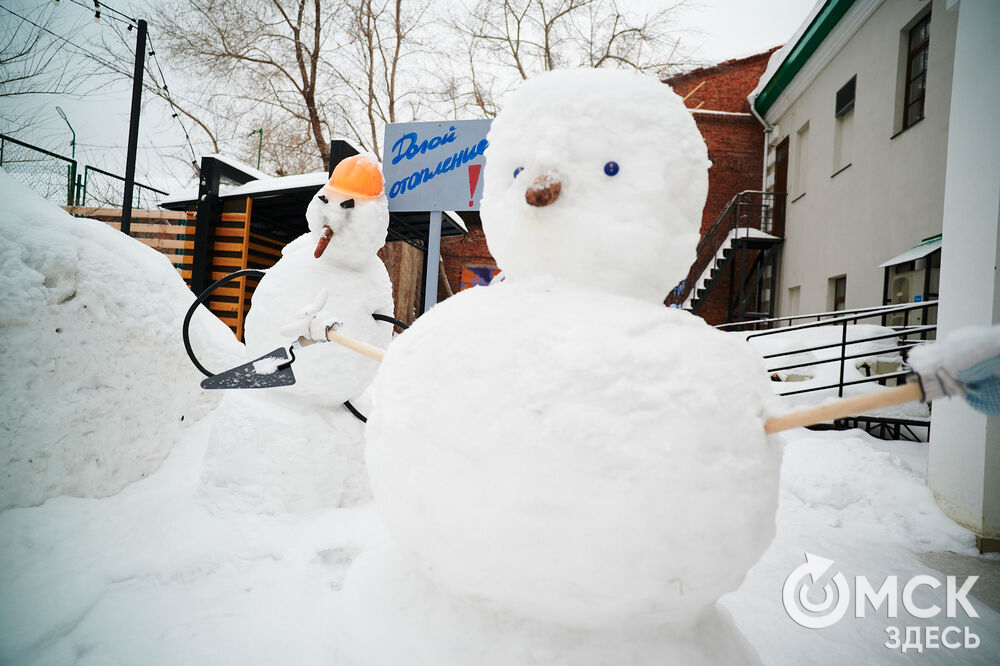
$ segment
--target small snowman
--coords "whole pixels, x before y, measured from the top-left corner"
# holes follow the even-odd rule
[[[362,395],[378,369],[378,363],[335,344],[320,344],[297,349],[293,370],[297,381],[293,385],[256,391],[244,390],[230,392],[219,407],[210,440],[203,479],[207,487],[253,501],[257,507],[275,511],[352,504],[370,497],[363,462],[364,425],[343,404]],[[392,334],[392,324],[374,319],[372,314],[393,315],[391,284],[383,262],[376,256],[387,234],[388,212],[381,173],[371,157],[359,155],[340,161],[328,182],[311,201],[305,214],[310,231],[288,244],[256,288],[245,328],[247,355],[254,359],[309,333],[309,322],[333,322],[322,307],[335,305],[338,325],[346,334],[380,348],[388,345]]]
[[[425,314],[392,345],[373,385],[375,409],[368,425],[366,459],[377,506],[394,541],[413,564],[452,593],[539,622],[594,632],[653,626],[676,638],[672,655],[688,663],[748,663],[757,658],[714,602],[736,588],[773,539],[781,448],[763,432],[772,398],[760,361],[745,343],[661,302],[692,264],[707,187],[708,151],[686,107],[667,86],[641,75],[613,70],[552,71],[529,81],[508,98],[489,135],[481,216],[488,243],[506,278],[500,285],[464,291]]]

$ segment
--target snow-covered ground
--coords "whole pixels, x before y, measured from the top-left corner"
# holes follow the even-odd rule
[[[214,513],[200,498],[199,480],[212,415],[190,425],[158,472],[103,500],[59,497],[40,506],[0,512],[0,664],[355,664],[588,663],[610,653],[628,658],[603,662],[658,664],[656,635],[581,634],[529,624],[451,598],[394,559],[373,506],[275,515]],[[926,445],[909,443],[901,456],[883,450],[886,445],[857,432],[819,434],[797,430],[790,437],[783,466],[777,538],[739,590],[721,601],[766,664],[897,663],[900,653],[885,648],[887,626],[944,626],[942,619],[884,618],[884,610],[859,621],[849,615],[830,629],[812,630],[796,626],[781,607],[781,585],[808,553],[833,559],[849,581],[862,574],[876,586],[889,574],[904,581],[919,573],[938,577],[971,572],[948,567],[970,560],[984,587],[1000,562],[976,555],[972,535],[946,518],[936,506],[919,472]],[[921,657],[932,663],[997,663],[1000,658],[1000,614],[974,597],[970,600],[981,618],[959,619],[983,640],[977,650],[930,650]],[[943,587],[934,597],[944,607]]]
[[[0,447],[5,475],[0,516],[0,664],[660,664],[674,640],[669,626],[579,631],[524,620],[476,601],[455,598],[412,569],[396,552],[373,505],[265,513],[206,494],[201,477],[215,411],[213,395],[197,389],[198,375],[187,366],[179,346],[179,318],[192,298],[164,258],[95,222],[73,220],[13,184],[0,171],[0,194],[8,204],[0,214],[0,250],[4,271],[0,318],[3,411]],[[787,433],[775,540],[738,590],[720,602],[766,664],[897,663],[900,651],[886,648],[888,627],[939,627],[966,627],[982,641],[976,649],[932,649],[906,655],[928,663],[1000,664],[999,559],[976,555],[973,535],[942,515],[925,484],[926,445],[875,441],[858,431],[820,433],[798,430]],[[900,590],[913,575],[930,575],[943,583],[937,590],[922,585],[913,597],[919,607],[946,606],[944,576],[980,575],[968,598],[979,617],[910,618],[900,603],[899,618],[889,619],[883,609],[856,620],[852,611],[829,629],[806,629],[794,623],[782,606],[782,586],[808,554],[830,559],[849,582],[862,575],[877,588],[886,576],[898,576]],[[208,367],[228,367],[226,358],[240,353],[209,319],[192,335],[225,348],[205,357]],[[157,411],[137,402],[144,382],[155,382],[164,408]],[[126,472],[93,484],[95,459]],[[36,452],[48,461],[43,475],[17,460]],[[65,332],[88,343],[82,348],[66,343]],[[59,251],[46,263],[46,247]]]

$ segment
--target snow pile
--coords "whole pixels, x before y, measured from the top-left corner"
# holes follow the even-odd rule
[[[481,209],[488,247],[509,280],[546,275],[589,286],[661,301],[686,274],[695,256],[707,186],[708,159],[705,144],[681,98],[653,78],[613,70],[563,70],[530,79],[506,99],[504,108],[491,126]],[[525,206],[525,191],[536,179],[562,182],[557,201],[540,208]]]
[[[377,504],[393,537],[431,576],[457,593],[488,600],[540,620],[579,626],[675,622],[685,626],[723,593],[734,589],[771,540],[780,453],[778,441],[765,438],[763,424],[770,393],[761,366],[739,338],[718,332],[689,314],[598,291],[549,286],[544,281],[505,281],[502,285],[465,291],[437,306],[394,342],[373,387],[376,408],[369,423],[367,461]],[[479,395],[470,391],[469,367],[486,380]],[[434,418],[446,406],[447,422]],[[434,378],[433,392],[420,378]]]
[[[31,192],[0,170],[0,266],[0,389],[4,406],[0,416],[0,507],[32,505],[62,494],[90,497],[108,496],[155,470],[171,448],[181,420],[202,416],[218,399],[198,388],[201,376],[186,357],[181,340],[181,322],[193,296],[166,257],[104,224],[90,219],[75,219]],[[203,310],[192,321],[191,336],[197,355],[209,367],[227,367],[243,350],[224,324]]]

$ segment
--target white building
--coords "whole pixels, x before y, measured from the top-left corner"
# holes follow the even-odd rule
[[[777,299],[781,315],[880,305],[883,301],[884,271],[880,264],[941,232],[953,65],[958,12],[947,10],[945,0],[837,0],[818,4],[814,17],[782,51],[783,61],[775,68],[776,58],[760,81],[754,107],[770,128],[767,159],[767,188],[788,192],[784,246]],[[913,289],[909,299],[934,297]]]
[[[1000,104],[1000,3],[995,0],[828,0],[818,2],[807,22],[773,59],[751,99],[754,110],[768,126],[766,185],[789,194],[777,300],[781,316],[882,304],[886,262],[940,233],[939,337],[964,326],[1000,323],[1000,135],[995,116]],[[974,412],[958,399],[934,404],[928,482],[944,511],[977,533],[984,549],[1000,549],[1000,421]],[[915,264],[895,269],[902,273],[934,268],[937,257],[917,250],[907,255]],[[911,280],[908,300],[934,298],[939,287],[924,290],[922,280]]]

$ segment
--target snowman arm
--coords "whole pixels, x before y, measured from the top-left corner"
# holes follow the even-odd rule
[[[332,330],[338,330],[342,324],[335,319],[329,312],[323,309],[326,304],[328,296],[328,291],[324,288],[319,291],[315,300],[301,310],[299,318],[280,327],[279,334],[285,336],[299,338],[300,344],[303,339],[313,342],[323,342],[328,340],[328,333]]]
[[[973,328],[958,330],[936,344],[918,346],[910,353],[908,361],[919,381],[927,402],[943,397],[962,397],[974,409],[991,416],[1000,416],[1000,325],[988,328]]]

